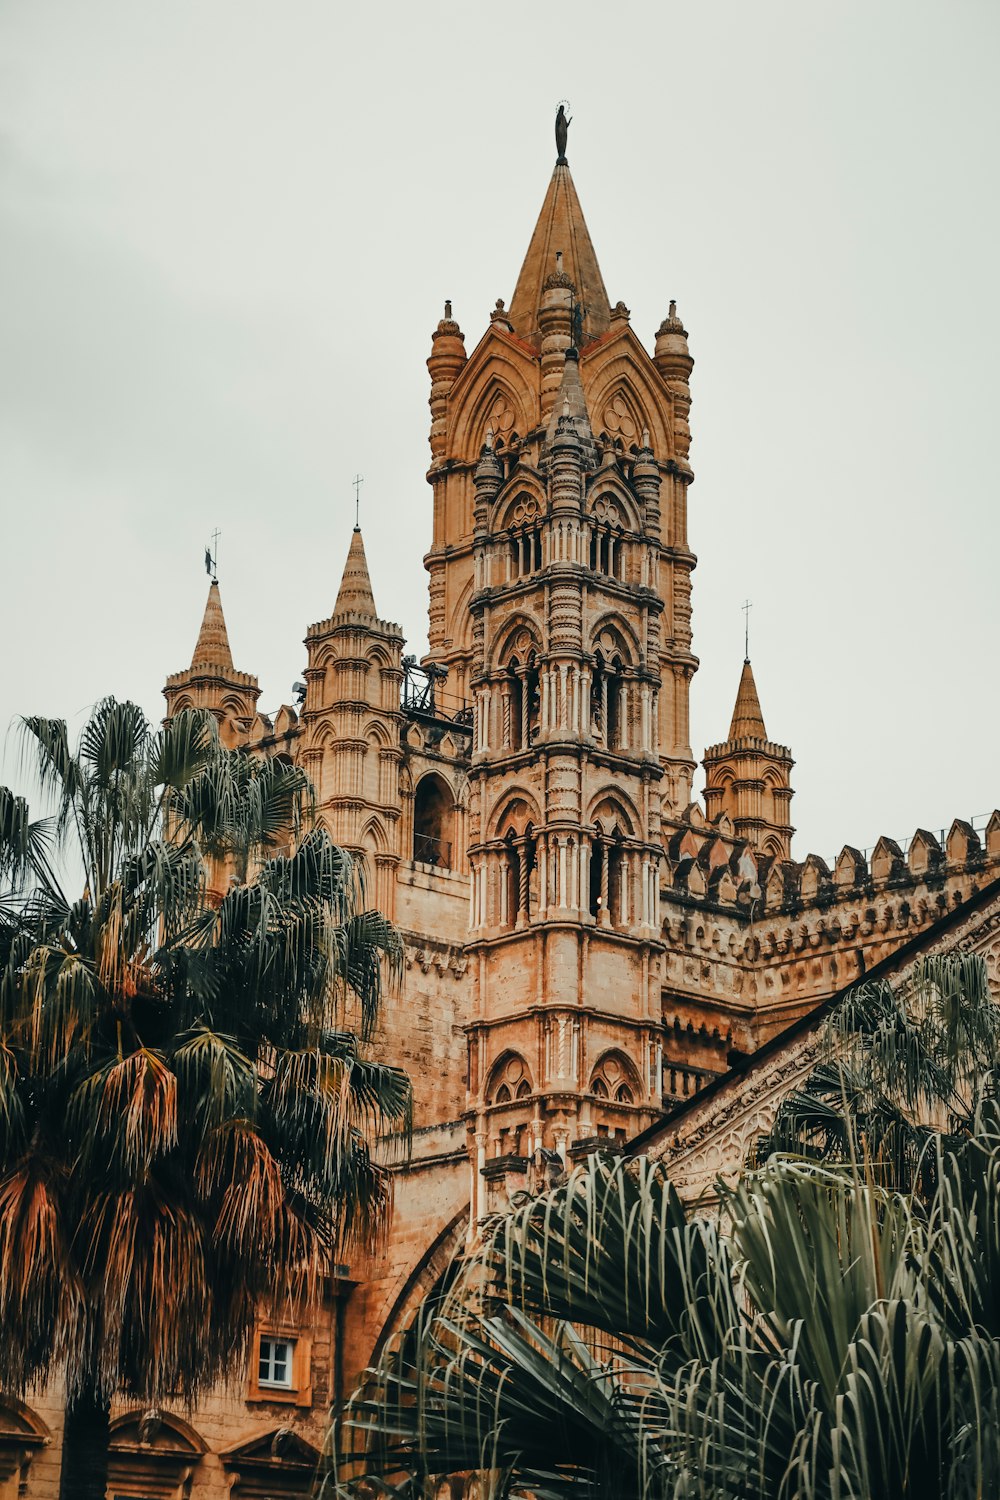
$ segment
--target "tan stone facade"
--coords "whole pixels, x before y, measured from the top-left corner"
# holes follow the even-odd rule
[[[887,837],[867,856],[846,846],[832,869],[820,858],[791,859],[791,752],[768,737],[749,662],[745,663],[728,738],[705,752],[705,806],[693,801],[687,701],[692,680],[691,575],[696,562],[687,541],[691,353],[673,302],[647,351],[622,303],[611,306],[567,164],[557,164],[508,310],[500,301],[471,354],[449,304],[431,339],[429,653],[421,667],[405,655],[401,628],[379,616],[360,531],[355,529],[332,614],[308,628],[304,701],[269,720],[257,712],[257,679],[235,669],[214,582],[191,667],[167,680],[167,712],[198,703],[217,714],[225,742],[302,762],[317,788],[321,816],[335,839],[365,856],[370,896],[404,931],[405,980],[388,1006],[379,1048],[412,1075],[417,1113],[411,1161],[399,1168],[390,1243],[376,1264],[352,1266],[317,1327],[276,1330],[294,1352],[294,1384],[278,1401],[252,1377],[193,1413],[121,1414],[111,1492],[131,1496],[306,1493],[310,1455],[321,1446],[328,1406],[437,1279],[479,1219],[525,1179],[526,1158],[540,1146],[570,1161],[603,1142],[641,1141],[681,1159],[689,1135],[715,1170],[743,1150],[745,1131],[712,1136],[713,1112],[739,1111],[747,1055],[781,1059],[819,1005],[861,975],[971,922],[1000,876],[1000,814],[979,832],[958,821],[943,840],[919,830],[904,849]],[[0,1432],[0,1483],[51,1492],[61,1417],[54,1394],[21,1411],[10,1402]],[[693,1192],[708,1170],[688,1164]]]

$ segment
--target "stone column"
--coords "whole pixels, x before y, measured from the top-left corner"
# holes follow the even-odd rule
[[[600,905],[598,921],[601,926],[609,926],[611,922],[610,901],[610,844],[606,841],[602,841],[602,855]]]

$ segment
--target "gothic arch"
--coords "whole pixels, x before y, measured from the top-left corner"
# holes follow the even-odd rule
[[[593,654],[600,650],[607,661],[612,661],[617,653],[622,659],[623,665],[636,667],[642,658],[638,639],[633,629],[620,613],[609,611],[604,614],[593,624],[590,634],[590,649]]]
[[[532,476],[526,476],[518,470],[499,496],[490,519],[490,530],[493,535],[507,531],[511,526],[531,525],[542,518],[547,510],[547,501],[544,486]],[[522,509],[526,514],[519,514]]]
[[[643,1093],[642,1083],[636,1066],[622,1050],[613,1047],[607,1049],[599,1055],[591,1071],[590,1092],[611,1102],[626,1103],[638,1103]]]
[[[673,400],[646,351],[631,328],[626,328],[612,349],[605,348],[581,360],[581,375],[595,431],[607,430],[605,412],[617,393],[622,393],[638,420],[638,435],[626,441],[623,435],[608,431],[609,438],[620,440],[624,453],[639,445],[643,426],[648,427],[652,449],[659,459],[672,455],[670,436],[673,420]]]
[[[380,748],[387,748],[393,744],[393,737],[384,721],[373,719],[368,722],[363,732],[364,738],[370,742],[374,740]]]
[[[513,431],[524,434],[535,426],[533,414],[536,402],[531,383],[532,372],[518,366],[522,363],[516,352],[505,347],[501,353],[494,342],[492,348],[480,345],[470,358],[452,388],[448,432],[448,451],[473,460],[479,457],[494,408],[502,401],[497,411],[499,418],[497,435],[505,442]]]
[[[467,643],[470,626],[469,604],[474,588],[474,577],[470,577],[463,587],[449,617],[448,636],[455,645],[463,645]]]
[[[635,837],[641,826],[641,822],[638,811],[633,802],[619,789],[605,787],[592,798],[587,815],[587,823],[593,825],[600,823],[603,832],[608,834],[612,833],[617,822],[621,827],[622,834],[627,837]]]
[[[532,1090],[531,1072],[523,1056],[513,1049],[505,1049],[488,1070],[484,1091],[484,1097],[487,1105],[505,1103],[529,1096]],[[523,1087],[526,1082],[527,1090]]]
[[[381,820],[375,817],[371,817],[362,829],[360,840],[361,844],[376,854],[389,852],[389,843],[385,828]]]
[[[616,483],[607,476],[603,476],[599,473],[587,498],[587,511],[594,520],[602,524],[609,524],[616,530],[620,528],[625,534],[642,531],[639,508],[635,499],[620,482]]]
[[[502,792],[490,816],[488,838],[495,839],[501,837],[511,828],[518,834],[524,833],[529,824],[537,827],[541,821],[537,803],[531,793],[521,787],[507,788]]]
[[[173,710],[173,714],[179,714],[183,712],[192,710],[195,706],[191,698],[187,696],[183,696],[177,700]],[[242,708],[242,704],[239,709],[235,711],[240,712]],[[229,712],[234,712],[231,708]]]
[[[595,428],[616,444],[620,442],[626,452],[640,444],[643,430],[648,427],[648,421],[642,404],[627,378],[621,377],[603,395],[593,407]]]
[[[531,651],[539,652],[542,648],[542,631],[537,622],[527,613],[520,612],[504,625],[499,634],[492,653],[493,670],[501,670],[507,666],[512,655],[516,655],[523,666]]]
[[[410,1272],[388,1310],[378,1335],[368,1364],[375,1365],[389,1340],[406,1327],[417,1308],[436,1290],[445,1286],[453,1273],[458,1253],[464,1245],[469,1221],[469,1209],[466,1205],[441,1229],[425,1253]]]

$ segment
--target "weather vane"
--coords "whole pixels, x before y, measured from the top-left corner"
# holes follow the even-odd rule
[[[748,597],[741,607],[745,617],[745,661],[749,661],[749,614],[752,607],[752,602]]]
[[[205,547],[205,566],[206,572],[212,579],[213,583],[218,583],[218,570],[217,566],[218,552],[218,541],[221,533],[217,527],[212,534],[212,547]]]
[[[360,488],[364,481],[364,477],[361,473],[357,473],[352,481],[355,492],[356,515],[355,530],[360,530],[360,525],[359,519],[360,511]]]

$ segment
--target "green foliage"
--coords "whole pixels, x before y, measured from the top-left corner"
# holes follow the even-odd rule
[[[943,1134],[952,1146],[969,1137],[983,1101],[997,1095],[1000,1078],[1000,1009],[992,999],[982,959],[957,952],[921,959],[895,987],[885,981],[861,984],[850,991],[831,1017],[826,1031],[823,1057],[803,1087],[783,1101],[770,1133],[760,1142],[755,1159],[762,1161],[775,1152],[795,1153],[817,1160],[864,1163],[875,1180],[887,1187],[925,1193],[933,1188],[937,1162],[936,1143]]]
[[[658,1164],[595,1156],[558,1186],[495,1223],[456,1265],[450,1286],[427,1302],[352,1399],[337,1433],[338,1465],[329,1483],[347,1493],[433,1494],[441,1475],[478,1470],[486,1496],[567,1500],[641,1496],[645,1500],[952,1500],[1000,1493],[1000,1109],[990,1094],[995,1023],[980,961],[953,956],[925,961],[894,996],[884,990],[854,996],[832,1023],[826,1069],[835,1065],[839,1037],[872,1118],[835,1120],[836,1095],[825,1097],[822,1130],[809,1123],[808,1152],[772,1154],[721,1191],[719,1223],[687,1214]],[[903,1156],[886,1153],[871,1123],[901,1116],[917,1131]],[[891,1184],[902,1161],[913,1166],[905,1189]],[[936,1131],[930,1121],[945,1090],[948,1103]]]
[[[402,1072],[367,1061],[359,1045],[376,1026],[386,978],[399,973],[400,943],[391,923],[364,908],[362,871],[312,823],[312,789],[297,767],[222,749],[211,716],[184,712],[154,734],[137,706],[108,699],[98,706],[72,752],[63,721],[28,719],[23,731],[52,813],[32,823],[25,801],[0,787],[0,1327],[0,1385],[20,1391],[64,1362],[70,1396],[105,1401],[119,1389],[146,1401],[201,1392],[245,1354],[260,1306],[307,1302],[349,1247],[378,1239],[386,1224],[390,1186],[370,1144],[379,1134],[409,1131],[410,1089]],[[64,855],[83,872],[83,893],[72,898],[59,868]]]

